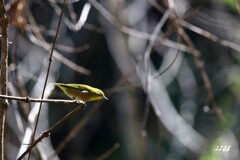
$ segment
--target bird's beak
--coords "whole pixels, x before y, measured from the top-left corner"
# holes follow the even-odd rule
[[[102,97],[106,100],[107,100],[109,99],[105,96]]]

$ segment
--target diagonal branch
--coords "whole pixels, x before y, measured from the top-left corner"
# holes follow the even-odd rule
[[[186,21],[182,20],[180,20],[179,23],[186,28],[194,32],[211,40],[214,42],[221,44],[223,46],[228,47],[235,50],[239,52],[240,50],[240,45],[236,43],[226,40],[222,39],[211,33],[205,30],[204,30],[201,28],[191,24]]]
[[[214,96],[211,83],[208,75],[205,68],[203,61],[202,61],[200,52],[197,51],[194,44],[192,43],[191,39],[183,29],[180,22],[178,21],[180,21],[178,17],[174,11],[174,7],[170,5],[174,5],[172,0],[169,0],[168,3],[170,8],[173,11],[171,15],[171,18],[176,28],[176,31],[180,36],[184,42],[190,49],[190,53],[192,54],[194,62],[200,73],[203,80],[204,86],[207,92],[207,104],[212,106],[213,109],[217,115],[219,119],[223,121],[224,119],[224,118],[219,107],[216,105]]]
[[[41,99],[43,99],[45,94],[45,90],[46,88],[49,75],[51,67],[52,61],[52,59],[56,43],[58,35],[60,28],[60,26],[64,10],[66,0],[63,0],[62,10],[59,18],[57,27],[56,32],[51,50],[49,58],[49,62],[47,70],[47,74],[46,75],[44,84],[41,96]],[[34,137],[36,133],[37,128],[39,119],[42,106],[42,102],[41,101],[40,105],[36,119],[36,121],[32,136],[32,142],[34,142]],[[29,155],[28,159],[30,159],[31,153],[31,149],[34,147],[30,148],[30,147],[26,150],[29,150]]]
[[[148,40],[155,39],[155,43],[159,43],[165,46],[172,48],[174,48],[183,52],[187,52],[190,53],[190,49],[188,46],[181,44],[175,42],[171,40],[157,35],[156,39],[152,34],[150,34],[133,29],[120,23],[118,23],[117,19],[108,12],[100,3],[95,0],[88,0],[96,10],[98,10],[101,15],[120,31],[125,34],[130,35],[137,38]]]
[[[81,105],[77,107],[76,108],[66,115],[56,123],[50,128],[46,131],[41,134],[41,136],[40,136],[34,141],[33,141],[26,151],[20,156],[16,159],[19,160],[20,160],[24,158],[26,154],[27,154],[40,142],[45,138],[49,137],[51,133],[61,125],[67,120],[79,111],[85,107],[85,105]]]

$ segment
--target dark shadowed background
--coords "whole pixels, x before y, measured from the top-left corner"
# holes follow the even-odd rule
[[[238,0],[204,0],[200,1],[182,0],[89,0],[34,0],[5,1],[10,18],[9,33],[10,48],[9,57],[9,95],[40,98],[48,68],[50,68],[47,86],[45,92],[45,98],[68,99],[59,89],[54,87],[50,82],[72,83],[84,83],[102,89],[110,100],[106,101],[87,102],[87,107],[76,114],[55,130],[49,137],[42,140],[31,152],[31,159],[77,160],[82,159],[134,160],[145,159],[153,160],[157,159],[168,160],[234,160],[239,159],[239,128],[240,64],[240,24],[239,20],[240,4]],[[14,101],[10,101],[7,118],[6,143],[6,159],[14,159],[23,153],[30,142],[31,131],[35,124],[39,103],[26,103]],[[43,103],[37,129],[36,138],[78,105],[73,104],[51,103]],[[49,66],[49,58],[57,29],[59,28],[55,45],[51,66]],[[63,6],[64,10],[60,26],[58,24]]]

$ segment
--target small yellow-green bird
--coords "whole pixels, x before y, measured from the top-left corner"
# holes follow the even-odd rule
[[[73,99],[78,99],[84,101],[92,101],[104,99],[108,100],[108,98],[107,98],[102,90],[96,88],[83,84],[69,84],[57,83],[51,82],[58,87],[69,97]]]

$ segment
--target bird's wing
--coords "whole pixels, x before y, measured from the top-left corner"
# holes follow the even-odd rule
[[[83,93],[89,93],[90,92],[87,88],[82,86],[83,85],[78,85],[77,89],[81,91]]]
[[[89,91],[88,86],[81,84],[80,85],[74,84],[69,84],[55,83],[56,84],[59,86],[64,86],[66,88],[77,90],[83,93],[90,93],[90,89]]]
[[[89,93],[89,91],[87,90],[81,90],[82,93]]]

